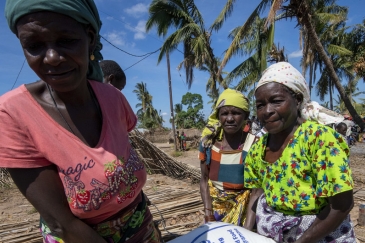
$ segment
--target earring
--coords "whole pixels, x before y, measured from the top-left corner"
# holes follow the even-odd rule
[[[90,56],[90,60],[92,61],[96,58],[95,57],[92,53]]]

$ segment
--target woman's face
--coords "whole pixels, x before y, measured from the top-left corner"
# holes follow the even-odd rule
[[[218,116],[220,122],[221,122],[224,132],[229,134],[233,134],[238,132],[242,132],[242,129],[244,124],[248,117],[248,113],[239,108],[232,106],[224,106],[219,109]]]
[[[23,48],[24,54],[30,67],[41,79],[47,83],[54,89],[61,92],[65,92],[73,90],[82,82],[86,80],[89,57],[94,47],[96,37],[95,33],[91,27],[86,28],[81,24],[75,20],[67,16],[56,13],[44,11],[30,14],[23,17],[17,22],[17,35]]]
[[[268,132],[272,134],[276,134],[281,132],[293,126],[296,122],[298,118],[298,110],[300,105],[300,101],[293,97],[287,90],[284,85],[274,82],[263,85],[258,88],[255,94],[256,100],[257,116],[260,121],[264,126]]]

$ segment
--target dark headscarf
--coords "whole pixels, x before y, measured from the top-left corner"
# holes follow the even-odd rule
[[[69,16],[82,24],[91,24],[96,33],[97,42],[92,54],[96,57],[93,61],[89,60],[87,78],[101,82],[103,78],[101,69],[98,62],[103,59],[101,52],[102,46],[99,33],[101,26],[101,21],[97,9],[93,0],[6,0],[5,15],[9,26],[13,33],[17,33],[16,25],[18,20],[23,16],[32,13],[43,11],[49,11]]]

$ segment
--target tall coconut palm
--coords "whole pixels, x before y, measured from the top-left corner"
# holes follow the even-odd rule
[[[341,98],[346,106],[349,112],[357,124],[363,129],[365,128],[365,123],[358,114],[352,104],[350,100],[347,96],[345,90],[340,81],[337,75],[333,65],[315,30],[313,23],[314,10],[313,5],[315,5],[317,1],[327,1],[325,0],[290,0],[286,6],[283,6],[283,1],[281,0],[274,1],[269,13],[273,13],[275,17],[275,13],[281,8],[286,11],[292,12],[297,19],[299,25],[305,28],[311,41],[312,48],[317,51],[320,58],[323,62],[326,67],[329,76],[334,85],[337,89]],[[268,25],[272,22],[274,18],[269,15],[268,20]]]
[[[141,102],[136,104],[136,108],[140,108],[137,111],[137,115],[139,119],[147,128],[151,128],[157,126],[162,126],[163,121],[162,117],[158,112],[153,106],[152,101],[152,95],[150,95],[147,89],[147,84],[143,82],[136,84],[135,88],[136,89],[132,91],[137,94],[137,99]]]
[[[358,123],[363,130],[365,126],[364,122],[357,113],[347,96],[345,91],[335,71],[332,63],[326,52],[326,51],[317,35],[314,25],[313,17],[315,8],[312,8],[320,1],[325,3],[329,0],[271,0],[262,0],[241,28],[237,35],[232,42],[226,53],[221,65],[220,70],[224,67],[227,62],[232,55],[233,51],[238,48],[241,38],[255,19],[266,7],[271,6],[269,12],[267,19],[267,27],[275,20],[278,10],[283,10],[286,16],[291,16],[296,18],[299,26],[305,29],[309,39],[311,40],[311,45],[325,65],[329,76],[339,93],[346,106],[356,123]],[[228,10],[219,16],[222,16],[221,21],[230,15],[230,8],[224,8]],[[234,1],[228,0],[227,5],[232,5]]]
[[[158,64],[162,59],[166,52],[170,53],[174,50],[176,50],[179,44],[183,44],[183,52],[184,58],[180,66],[185,68],[186,78],[186,82],[189,88],[191,87],[194,78],[193,71],[195,67],[198,68],[205,64],[212,70],[211,77],[225,88],[227,87],[223,82],[222,76],[218,75],[217,76],[218,68],[211,44],[211,32],[208,32],[205,28],[202,16],[195,4],[193,0],[153,0],[149,8],[149,18],[146,23],[146,30],[149,31],[155,26],[157,27],[157,35],[165,37],[171,27],[176,31],[166,38],[161,48],[160,54],[158,58]]]
[[[249,55],[249,57],[232,70],[225,78],[225,83],[230,84],[235,79],[239,78],[238,83],[235,87],[241,91],[246,91],[252,87],[260,78],[262,73],[267,67],[267,60],[268,56],[272,50],[274,38],[274,25],[271,25],[268,31],[263,31],[264,26],[266,19],[262,19],[256,16],[250,27],[241,38],[239,45],[231,50],[231,54]],[[230,37],[234,39],[238,36],[242,27],[237,27],[230,33]],[[220,67],[223,68],[223,61]],[[229,51],[228,48],[225,58]]]
[[[133,89],[133,93],[136,93],[137,97],[137,99],[141,102],[136,104],[136,108],[141,108],[139,109],[141,113],[145,113],[152,101],[152,97],[149,93],[147,89],[147,84],[143,82],[139,83],[137,83],[134,90]]]

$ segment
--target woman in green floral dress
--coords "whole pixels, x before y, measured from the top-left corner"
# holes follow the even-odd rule
[[[270,66],[263,74],[255,93],[258,117],[268,132],[255,144],[251,148],[245,162],[245,171],[244,175],[245,187],[254,188],[251,196],[247,218],[244,227],[252,229],[256,221],[258,233],[271,238],[278,242],[356,242],[349,213],[353,206],[353,182],[348,158],[349,150],[345,140],[336,131],[324,125],[330,123],[337,123],[344,119],[341,116],[320,106],[315,102],[311,101],[305,80],[299,72],[288,63],[282,62]]]

